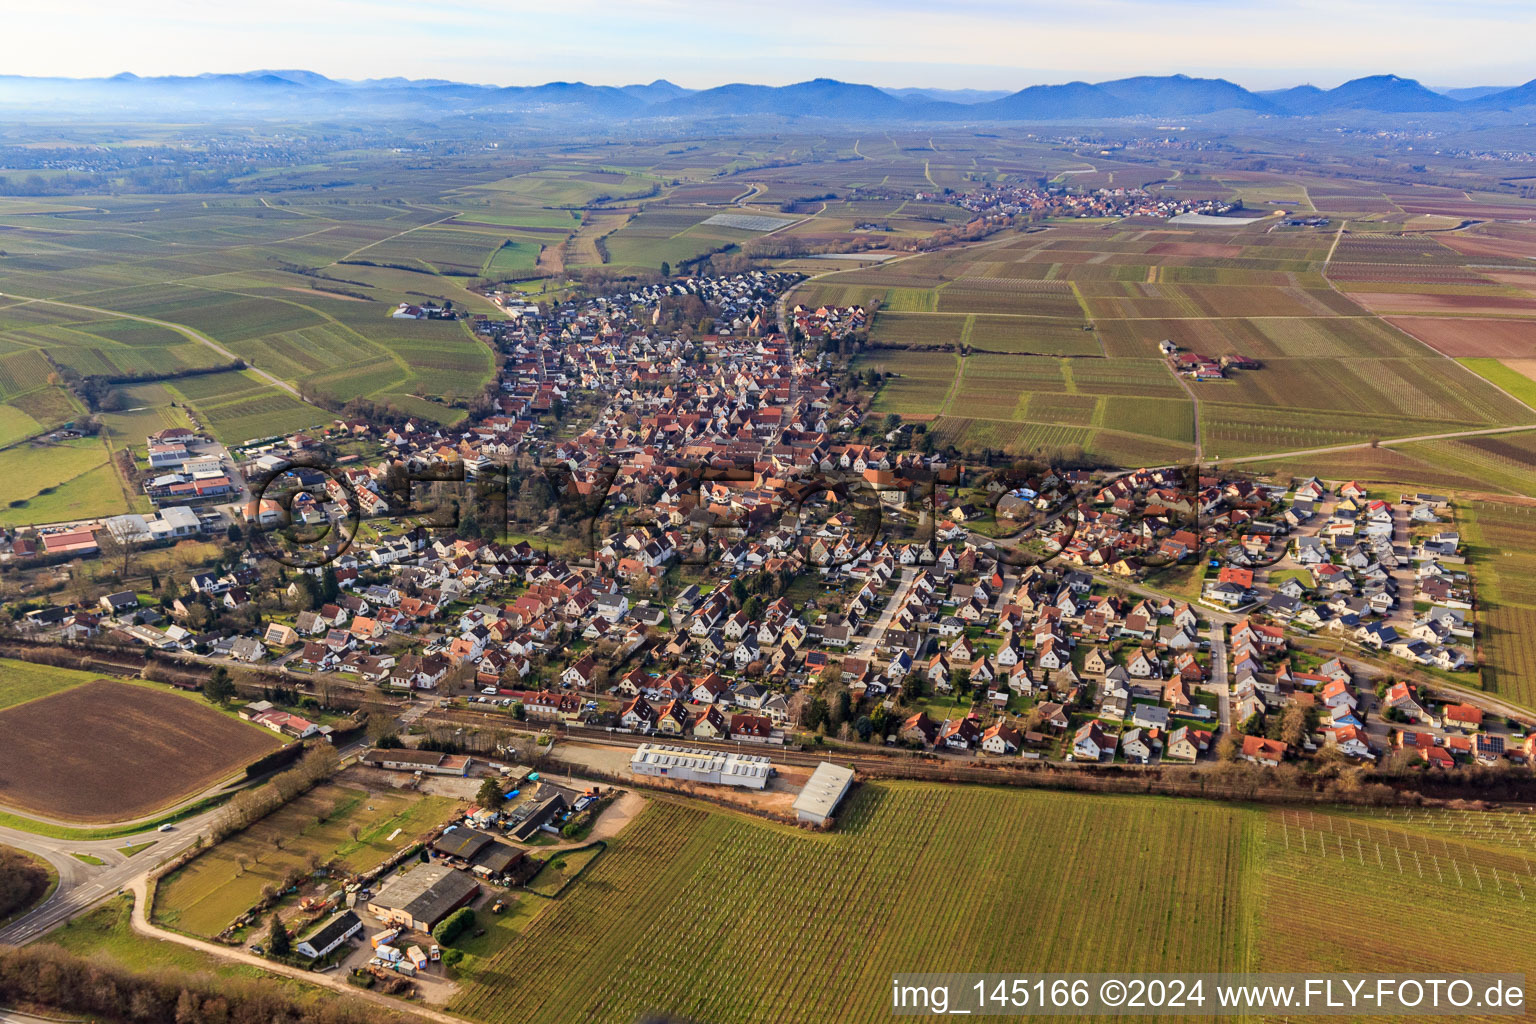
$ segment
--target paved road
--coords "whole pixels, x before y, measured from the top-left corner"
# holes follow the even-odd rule
[[[21,944],[37,938],[56,926],[80,914],[129,885],[135,879],[176,856],[210,833],[223,808],[215,808],[176,823],[168,833],[153,829],[111,839],[82,841],[56,838],[0,826],[0,845],[10,845],[46,859],[59,873],[60,882],[54,893],[44,904],[0,930],[0,944]],[[125,856],[119,849],[153,840],[154,845],[132,857]],[[367,742],[360,740],[338,750],[343,760],[363,749]],[[76,857],[77,852],[103,861],[101,865],[89,864]],[[110,828],[112,824],[97,827]]]
[[[0,943],[21,944],[36,938],[118,892],[134,878],[177,855],[209,833],[220,811],[215,809],[177,824],[171,832],[148,831],[109,840],[82,841],[51,838],[13,829],[0,828],[0,844],[11,845],[46,858],[59,871],[60,882],[55,892],[45,903],[0,931]],[[155,845],[133,857],[125,857],[118,849],[153,840]],[[104,861],[101,865],[86,864],[75,857],[78,852]]]
[[[1231,728],[1230,690],[1226,652],[1222,626],[1213,623],[1209,629],[1211,677],[1206,687],[1217,695],[1220,727],[1222,734],[1229,733]]]
[[[62,1020],[75,1020],[84,1021],[86,1018],[81,1018],[61,1016],[49,1018],[38,1017],[12,1010],[0,1009],[0,1024],[58,1024]]]
[[[868,658],[872,656],[890,625],[895,613],[904,606],[917,573],[916,568],[906,568],[901,571],[898,587],[891,600],[887,602],[868,634],[850,656],[857,658]]]

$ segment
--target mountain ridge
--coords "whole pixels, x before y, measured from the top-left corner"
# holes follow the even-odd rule
[[[260,69],[196,75],[140,76],[127,72],[104,78],[33,78],[0,74],[0,107],[39,106],[66,109],[105,104],[121,109],[158,111],[168,114],[194,109],[282,114],[303,113],[308,105],[332,113],[363,112],[374,106],[391,105],[425,115],[535,113],[557,108],[571,116],[602,118],[828,117],[848,120],[977,121],[1041,121],[1196,116],[1230,112],[1259,116],[1314,116],[1352,112],[1431,114],[1459,111],[1501,111],[1536,105],[1536,80],[1511,88],[1460,90],[1465,99],[1430,89],[1415,80],[1391,74],[1362,76],[1328,90],[1309,85],[1254,92],[1226,79],[1193,77],[1183,74],[1031,85],[1010,93],[993,90],[889,89],[823,77],[779,87],[739,82],[691,90],[664,79],[619,87],[570,82],[501,86],[397,77],[345,81],[302,69]]]

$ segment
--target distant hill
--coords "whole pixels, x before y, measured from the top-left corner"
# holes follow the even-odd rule
[[[1097,86],[1082,82],[1074,82],[1063,85],[1042,85],[1032,86],[1000,99],[979,106],[976,113],[1000,120],[1052,120],[1082,118],[1088,119],[1123,116],[1126,108],[1123,102]]]
[[[1477,87],[1445,88],[1430,87],[1436,92],[1456,100],[1465,102],[1508,90],[1509,86],[1481,86]]]
[[[930,88],[887,88],[882,90],[901,99],[916,100],[932,100],[962,104],[975,104],[1000,99],[1009,95],[1007,90],[950,89]]]
[[[1359,110],[1392,113],[1442,112],[1456,109],[1461,105],[1459,101],[1428,89],[1416,81],[1393,75],[1376,75],[1351,80],[1331,90],[1322,90],[1307,86],[1268,94],[1267,98],[1280,109],[1290,114],[1317,114],[1350,110]]]
[[[686,89],[664,79],[658,79],[646,85],[630,85],[621,87],[621,91],[646,103],[659,103],[692,94],[694,90]]]
[[[1536,105],[1536,78],[1522,85],[1491,94],[1469,102],[1468,106],[1476,109],[1497,110],[1509,110]]]
[[[1097,87],[1122,103],[1126,114],[1165,116],[1200,114],[1229,110],[1250,110],[1268,112],[1274,109],[1271,102],[1227,80],[1193,78],[1181,74],[1161,77],[1143,76],[1098,83]]]
[[[818,116],[848,118],[882,118],[910,116],[917,106],[872,86],[846,83],[831,79],[819,78],[810,81],[781,87],[735,84],[704,90],[656,105],[655,112],[671,116],[734,116],[750,114],[773,114],[783,116]]]
[[[0,77],[0,112],[89,116],[103,109],[148,119],[264,117],[542,117],[553,111],[573,121],[766,117],[793,119],[821,117],[849,121],[973,122],[978,121],[1077,121],[1125,118],[1171,118],[1222,113],[1313,116],[1337,113],[1431,114],[1461,110],[1495,112],[1536,105],[1536,81],[1509,90],[1484,87],[1436,92],[1413,80],[1389,74],[1360,77],[1328,91],[1309,85],[1255,93],[1225,79],[1181,75],[1132,77],[1108,81],[1034,85],[1015,91],[882,88],[824,78],[782,86],[735,83],[702,90],[688,90],[664,79],[614,88],[570,81],[505,87],[430,79],[385,78],[345,82],[303,69],[264,69],[247,72],[145,78],[128,73],[97,79]]]

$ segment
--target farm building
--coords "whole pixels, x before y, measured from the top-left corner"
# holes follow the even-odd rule
[[[419,771],[430,774],[466,776],[473,762],[472,758],[460,755],[452,755],[435,752],[400,748],[392,749],[375,748],[366,752],[360,759],[364,764],[389,770],[404,771]]]
[[[631,760],[631,770],[637,775],[667,778],[759,789],[765,788],[773,770],[769,758],[763,756],[716,752],[702,749],[643,743],[636,750]]]
[[[403,875],[398,875],[369,901],[367,910],[388,923],[428,932],[452,912],[472,901],[479,892],[479,884],[469,876],[445,863],[421,864]]]
[[[362,929],[362,921],[353,911],[347,910],[332,917],[315,933],[297,942],[294,948],[300,954],[311,959],[324,957]]]
[[[529,841],[544,827],[556,828],[557,818],[564,815],[571,803],[565,791],[546,784],[542,784],[533,799],[514,808],[507,820],[507,832],[516,841]]]
[[[444,858],[455,866],[469,869],[475,874],[487,877],[503,876],[523,858],[523,851],[499,841],[492,835],[470,828],[457,828],[447,832],[432,842],[431,851],[434,856]]]
[[[827,762],[821,762],[793,803],[798,820],[820,826],[826,824],[853,783],[854,770]]]

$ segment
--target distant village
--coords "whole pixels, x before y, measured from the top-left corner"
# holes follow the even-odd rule
[[[1192,213],[1217,216],[1229,213],[1241,205],[1216,199],[1189,199],[1154,196],[1143,188],[1110,187],[1076,190],[1065,185],[1012,183],[986,186],[963,193],[948,195],[918,192],[915,199],[946,200],[977,214],[986,216],[1032,214],[1056,217],[1140,217],[1166,219]]]

